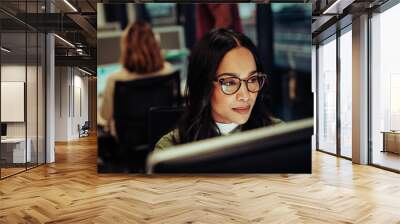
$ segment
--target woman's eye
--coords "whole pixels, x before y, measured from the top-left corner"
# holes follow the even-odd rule
[[[238,83],[234,80],[225,80],[221,83],[223,83],[223,85],[228,86],[236,85]]]
[[[247,81],[250,83],[257,83],[258,82],[258,78],[256,77],[252,77]]]

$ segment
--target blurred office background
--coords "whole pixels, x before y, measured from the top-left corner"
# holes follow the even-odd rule
[[[164,59],[171,63],[179,75],[179,84],[178,91],[183,98],[187,74],[188,57],[191,50],[199,38],[213,27],[207,27],[207,20],[216,21],[214,15],[222,12],[217,10],[225,10],[223,15],[228,15],[230,23],[226,27],[245,33],[256,45],[265,70],[269,77],[269,88],[270,98],[268,103],[274,116],[286,121],[290,121],[313,116],[313,97],[311,89],[311,20],[312,4],[290,3],[256,4],[252,3],[220,4],[220,9],[215,9],[217,4],[188,4],[166,3],[154,3],[138,4],[129,3],[125,4],[98,4],[97,29],[98,46],[97,69],[98,117],[99,155],[107,157],[107,153],[119,151],[118,150],[110,150],[117,147],[104,139],[106,122],[99,112],[102,105],[103,97],[107,79],[110,75],[121,70],[120,57],[120,39],[125,26],[137,20],[143,20],[150,23],[156,36],[159,41]],[[151,123],[141,124],[144,128],[141,132],[149,131],[147,152],[152,150],[152,139]],[[98,172],[130,172],[125,170],[111,170],[101,165]],[[119,139],[118,143],[132,146],[137,143],[130,142],[125,144],[123,140]],[[151,112],[148,116],[141,116],[145,120],[153,120]],[[138,157],[137,155],[130,155],[123,158]],[[138,135],[143,133],[137,133],[133,135],[139,139]],[[114,104],[114,116],[115,111],[118,106]],[[126,166],[133,163],[128,160]],[[119,130],[120,134],[127,131]],[[124,149],[121,151],[133,151]]]
[[[271,97],[271,109],[275,116],[287,121],[312,116],[313,112],[311,84],[311,4],[289,3],[257,4],[251,3],[240,3],[231,5],[232,10],[238,10],[242,29],[245,34],[250,37],[257,46],[267,73],[270,77]],[[108,75],[120,69],[119,59],[120,35],[127,24],[139,19],[148,21],[152,26],[156,34],[160,37],[161,47],[164,51],[164,57],[181,70],[181,81],[183,89],[186,76],[187,57],[196,41],[196,14],[200,11],[195,9],[202,4],[151,3],[143,4],[126,3],[128,4],[98,4],[98,69],[98,92],[101,102],[101,96]]]

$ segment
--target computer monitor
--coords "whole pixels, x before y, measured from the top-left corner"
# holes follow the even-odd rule
[[[150,15],[152,24],[153,26],[166,25],[172,25],[177,23],[177,14],[176,7],[177,9],[176,3],[171,3],[164,2],[166,3],[146,3],[145,6],[147,10]]]
[[[183,27],[178,25],[170,25],[172,26],[154,27],[153,29],[154,33],[159,36],[160,40],[160,47],[163,51],[164,50],[185,49],[186,48],[185,44],[184,31]]]
[[[313,133],[313,119],[309,118],[284,124],[251,130],[236,134],[199,141],[194,143],[179,145],[164,151],[154,152],[148,157],[147,164],[147,174],[160,173],[311,173],[311,137]]]
[[[106,31],[98,34],[97,37],[98,52],[97,63],[99,65],[106,66],[112,64],[119,64],[120,58],[120,47],[121,37],[124,31]],[[155,35],[159,37],[160,44],[160,48],[165,51],[172,50],[186,50],[185,38],[184,34],[184,30],[183,26],[177,25],[168,25],[170,26],[153,27],[153,31]]]
[[[1,123],[1,136],[7,136],[7,124],[5,123]]]
[[[97,36],[97,65],[103,65],[118,64],[120,60],[120,52],[121,54],[120,47],[122,31],[106,31],[104,32],[99,32]]]

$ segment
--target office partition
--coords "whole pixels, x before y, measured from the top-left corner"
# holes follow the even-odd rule
[[[0,45],[1,49],[0,64],[0,86],[1,98],[0,110],[1,112],[0,119],[2,126],[6,127],[6,133],[2,133],[2,137],[0,147],[0,178],[2,179],[45,163],[45,91],[46,87],[45,80],[45,33],[27,23],[27,19],[28,13],[42,13],[46,11],[42,7],[45,1],[20,1],[17,3],[10,1],[1,1],[0,6]],[[18,13],[14,14],[7,11],[18,6]]]

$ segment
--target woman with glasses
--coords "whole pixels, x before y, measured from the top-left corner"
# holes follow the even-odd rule
[[[156,143],[155,150],[162,150],[176,144],[181,144],[227,134],[280,123],[280,121],[271,117],[265,105],[267,83],[268,77],[263,71],[260,60],[256,52],[256,48],[249,38],[240,33],[225,29],[217,29],[209,32],[196,44],[189,59],[188,74],[186,90],[186,111],[176,129],[165,135]]]

